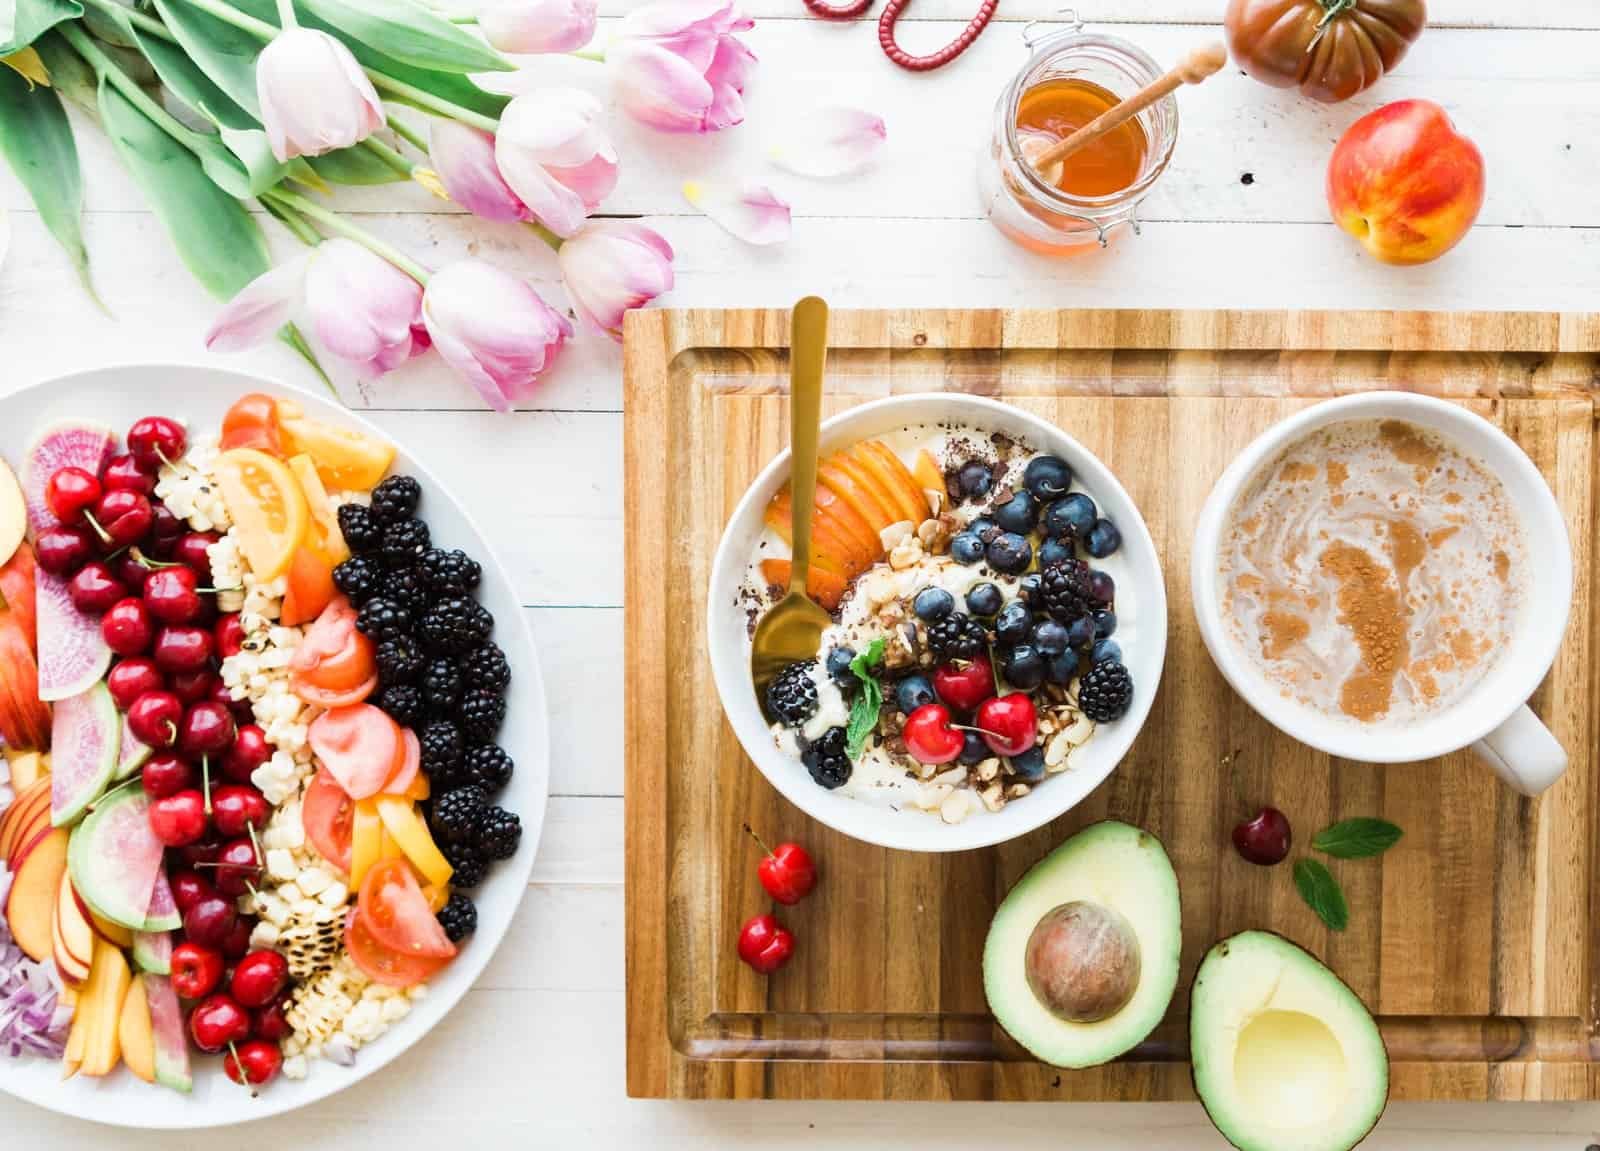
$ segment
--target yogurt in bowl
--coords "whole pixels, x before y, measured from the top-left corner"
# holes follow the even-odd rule
[[[815,659],[787,669],[762,701],[756,698],[748,666],[753,622],[787,583],[788,453],[764,468],[730,519],[712,568],[707,627],[714,677],[728,719],[750,759],[789,800],[834,829],[881,846],[924,851],[965,850],[1024,835],[1069,809],[1109,775],[1131,744],[1148,713],[1164,660],[1166,605],[1159,559],[1144,522],[1126,491],[1091,453],[1052,425],[1014,407],[982,397],[938,393],[895,397],[861,406],[824,423],[811,594],[835,615]]]

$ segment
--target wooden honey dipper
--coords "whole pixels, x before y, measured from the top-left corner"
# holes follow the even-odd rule
[[[1220,43],[1213,43],[1194,50],[1168,72],[1130,97],[1107,109],[1089,122],[1029,159],[1035,170],[1047,183],[1055,184],[1059,181],[1061,160],[1122,124],[1184,84],[1198,84],[1221,69],[1227,61],[1226,47]]]

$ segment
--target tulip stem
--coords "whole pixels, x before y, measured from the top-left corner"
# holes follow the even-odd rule
[[[559,251],[565,240],[536,220],[525,221],[527,227],[537,235],[554,250]]]
[[[76,23],[68,22],[60,25],[58,29],[70,45],[91,67],[98,78],[109,82],[144,115],[186,149],[194,152],[198,135],[185,126],[158,104],[86,35]]]
[[[270,41],[275,38],[279,31],[277,27],[265,21],[259,20],[234,8],[221,0],[181,0],[186,4],[250,34],[265,42]]]
[[[408,180],[412,177],[413,166],[401,153],[375,137],[369,136],[358,145],[369,151],[387,166]]]
[[[365,70],[376,87],[415,105],[444,116],[479,128],[492,134],[498,132],[499,124],[497,120],[451,103],[424,90],[370,68]]]
[[[603,63],[607,57],[604,48],[587,48],[570,51],[568,55],[580,59]]]
[[[264,208],[284,225],[290,232],[307,245],[313,247],[321,243],[323,238],[301,214],[283,204],[263,198],[262,203]]]
[[[401,139],[425,155],[429,154],[428,140],[420,133],[403,122],[389,115],[387,125],[392,132]]]
[[[160,21],[138,10],[118,3],[114,0],[84,0],[94,7],[125,19],[140,31],[145,32],[171,43],[177,43],[176,36]]]
[[[298,22],[295,16],[292,0],[277,0],[277,9],[281,28],[286,30],[298,27]]]
[[[430,276],[427,270],[400,250],[349,222],[339,215],[295,193],[275,188],[262,193],[262,198],[270,200],[282,207],[287,207],[317,222],[329,231],[361,244],[412,277],[420,284],[426,285]]]

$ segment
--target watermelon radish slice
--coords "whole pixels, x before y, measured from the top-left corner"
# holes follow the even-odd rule
[[[132,957],[135,968],[141,971],[164,975],[170,974],[173,945],[171,934],[166,931],[153,932],[135,932],[133,936]]]
[[[65,581],[40,569],[36,575],[36,592],[38,640],[38,695],[41,700],[55,702],[85,692],[90,685],[104,678],[112,656],[105,643],[97,619],[79,612],[70,601]],[[28,449],[23,464],[22,487],[31,529],[35,535],[56,522],[43,497],[51,474],[62,467],[78,466],[97,474],[115,448],[116,437],[109,427],[92,422],[56,423],[45,430]]]
[[[181,916],[165,872],[160,870],[157,874],[146,916],[144,930],[145,934],[163,933],[177,929],[181,924]],[[165,949],[170,956],[171,944],[169,939]]]
[[[52,729],[51,816],[53,826],[66,826],[78,819],[87,807],[105,791],[117,766],[122,722],[105,683],[95,683],[87,692],[58,701],[54,708]]]
[[[143,981],[155,1040],[155,1067],[157,1083],[187,1094],[192,1088],[186,1031],[179,1001],[168,976],[146,972],[137,977]]]
[[[107,794],[72,832],[68,850],[68,871],[74,887],[96,915],[132,930],[149,930],[152,899],[162,871],[163,847],[149,827],[149,801],[141,787],[129,786]]]
[[[146,745],[135,736],[128,725],[125,715],[122,719],[118,762],[113,774],[113,782],[122,782],[134,776],[143,766],[153,753],[153,749]]]

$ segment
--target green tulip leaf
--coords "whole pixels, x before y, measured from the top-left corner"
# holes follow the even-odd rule
[[[85,12],[79,0],[0,0],[0,55],[9,55],[31,45],[50,29],[63,22],[81,18]]]
[[[224,90],[178,45],[143,32],[124,20],[124,26],[155,70],[161,82],[173,96],[217,126],[242,131],[261,128],[258,119]]]
[[[316,175],[331,184],[369,186],[403,181],[407,178],[366,148],[358,146],[344,149],[309,159],[309,165]]]
[[[44,224],[71,259],[85,287],[93,295],[87,250],[81,228],[82,182],[75,142],[61,99],[54,88],[30,87],[28,81],[11,69],[0,69],[0,153],[28,192]]]
[[[255,65],[263,43],[256,37],[179,0],[153,0],[156,12],[178,41],[178,46],[193,64],[218,88],[227,94],[232,102],[258,121],[259,117]]]
[[[413,0],[300,0],[298,5],[352,38],[407,64],[435,71],[459,73],[515,70],[515,66],[476,36]]]
[[[64,99],[76,105],[79,110],[97,122],[99,117],[96,78],[92,68],[66,44],[59,34],[53,33],[40,38],[34,46],[50,75],[52,88]]]
[[[132,48],[136,46],[128,21],[117,11],[99,8],[91,4],[84,9],[83,24],[87,31],[103,43],[122,48]],[[118,7],[122,6],[119,0]]]

